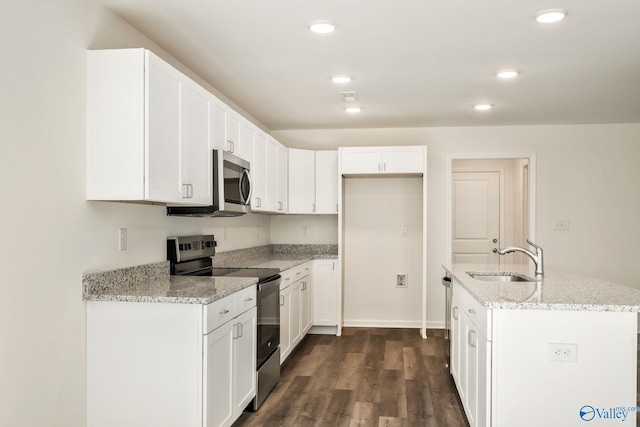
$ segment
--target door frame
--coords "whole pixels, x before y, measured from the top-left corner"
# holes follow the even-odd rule
[[[536,157],[536,153],[516,153],[468,154],[447,154],[447,160],[446,175],[447,179],[446,190],[447,203],[446,208],[447,212],[446,233],[447,250],[446,259],[449,266],[452,262],[452,215],[453,211],[452,200],[452,186],[453,160],[489,160],[512,159],[528,159],[529,163],[529,213],[528,236],[532,241],[536,242],[536,187],[537,179],[536,174],[537,168]],[[501,186],[503,185],[501,176]],[[501,233],[503,232],[501,223]]]

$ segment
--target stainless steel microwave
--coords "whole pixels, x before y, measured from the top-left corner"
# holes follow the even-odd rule
[[[209,206],[175,206],[167,207],[167,215],[196,217],[239,216],[248,213],[252,189],[252,185],[250,173],[250,163],[230,153],[220,150],[213,150],[212,174],[213,184],[213,204]]]

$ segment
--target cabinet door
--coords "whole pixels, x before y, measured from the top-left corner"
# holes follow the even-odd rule
[[[311,297],[312,287],[311,276],[307,276],[301,279],[300,292],[300,320],[301,340],[305,335],[311,325]]]
[[[476,415],[477,413],[477,383],[478,333],[474,325],[465,313],[463,323],[466,331],[464,335],[466,351],[465,363],[466,369],[462,375],[463,379],[462,383],[465,390],[465,397],[462,401],[465,407],[469,423],[471,427],[475,427],[477,423]]]
[[[266,154],[266,191],[264,204],[267,211],[274,212],[277,210],[277,179],[278,169],[277,160],[278,150],[276,141],[271,138],[267,137]]]
[[[234,319],[236,330],[236,338],[234,342],[234,393],[235,418],[239,417],[242,413],[244,409],[256,395],[256,373],[257,319],[257,309],[254,307]]]
[[[232,110],[228,108],[226,116],[226,150],[238,156],[239,156],[242,151],[240,145],[241,144],[240,137],[240,116]]]
[[[213,99],[211,123],[212,127],[210,131],[211,135],[211,148],[218,150],[229,151],[229,146],[227,142],[227,115],[228,109],[226,105],[221,101],[214,97]]]
[[[298,214],[311,214],[315,212],[315,153],[311,150],[289,149],[289,213]]]
[[[184,138],[182,147],[183,187],[183,201],[189,203],[209,206],[212,202],[212,180],[211,176],[212,158],[209,138],[210,134],[212,111],[212,97],[206,90],[191,80],[185,77],[185,87],[183,117],[183,124]]]
[[[423,173],[424,163],[424,148],[419,146],[408,146],[406,147],[383,147],[382,152],[382,171],[385,173]]]
[[[253,188],[252,195],[251,207],[253,211],[264,211],[266,203],[265,195],[267,186],[267,167],[266,152],[267,140],[265,135],[257,131],[254,137],[254,159],[250,166],[250,171],[252,179],[252,184]]]
[[[233,321],[230,321],[204,336],[205,379],[204,396],[205,419],[203,424],[207,427],[223,427],[230,426],[234,420],[233,385],[234,332],[236,328]]]
[[[314,260],[313,283],[313,325],[324,326],[337,326],[337,273],[335,260]]]
[[[182,193],[181,148],[182,140],[181,117],[183,85],[183,75],[174,68],[147,50],[145,67],[146,79],[146,110],[145,157],[145,200],[175,203],[183,202]]]
[[[460,309],[460,303],[455,293],[452,297],[451,322],[450,321],[451,328],[450,335],[450,371],[453,378],[459,389],[460,389],[460,374],[461,352],[461,336],[462,332],[461,328]]]
[[[490,425],[490,411],[489,407],[491,392],[490,364],[491,344],[482,334],[478,333],[471,338],[474,346],[475,382],[475,391],[469,393],[468,399],[471,399],[472,393],[474,397],[474,403],[469,405],[475,407],[474,416],[475,426],[480,427],[485,427]]]
[[[300,342],[302,335],[300,316],[301,309],[300,305],[301,287],[302,281],[299,280],[291,285],[291,293],[290,302],[291,300],[290,308],[291,306],[289,321],[291,341],[291,352],[295,347]]]
[[[340,149],[341,163],[341,174],[371,174],[380,173],[382,170],[381,151],[381,147],[349,147]]]
[[[291,306],[291,285],[285,288],[280,290],[280,334],[281,364],[285,361],[291,351],[291,333],[290,328]]]
[[[242,118],[240,125],[240,144],[239,149],[236,154],[240,157],[250,162],[250,169],[253,165],[254,161],[254,138],[256,129],[255,126],[246,120]]]
[[[316,151],[315,156],[315,182],[316,208],[315,212],[318,214],[338,214],[338,151]]]
[[[277,142],[277,173],[276,180],[277,182],[276,187],[277,189],[276,193],[277,197],[276,200],[276,208],[279,213],[288,213],[289,209],[288,198],[289,198],[288,193],[288,148]]]

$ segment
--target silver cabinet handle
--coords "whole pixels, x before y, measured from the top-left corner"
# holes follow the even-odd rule
[[[316,210],[316,204],[312,204],[312,212],[314,212],[315,214]]]
[[[473,309],[468,309],[468,313],[474,315],[472,314],[476,314],[476,311]]]
[[[381,170],[381,165],[382,164],[378,163],[378,166],[377,169],[379,173]]]
[[[459,308],[458,306],[454,306],[452,312],[452,313],[454,320],[458,320],[459,319],[458,312]]]
[[[230,149],[230,153],[234,153],[235,149],[235,145],[234,141],[230,140],[227,140],[228,144],[229,142]]]
[[[254,299],[251,297],[246,298],[244,301],[247,302],[251,301]]]
[[[468,341],[469,347],[475,348],[476,347],[474,343],[474,338],[476,331],[474,330],[470,330],[468,334]]]
[[[227,309],[223,309],[225,310],[220,311],[219,315],[220,313],[220,315],[224,315],[229,313],[229,310]]]
[[[237,324],[233,324],[232,329],[232,337],[233,339],[237,339],[238,337],[238,331]]]
[[[306,290],[306,283],[304,280],[302,283],[302,289],[303,291]]]
[[[193,188],[192,184],[183,184],[184,190],[185,195],[183,195],[183,198],[192,198],[193,196]]]
[[[285,300],[283,295],[280,295],[280,300],[281,298],[280,305],[280,306],[284,306]]]
[[[242,337],[243,335],[243,325],[244,324],[240,323],[238,325],[238,338]]]
[[[386,171],[386,163],[387,162],[383,163],[383,171]]]
[[[261,199],[260,197],[256,197],[256,207],[259,207],[257,208],[261,207]]]
[[[278,210],[283,210],[283,202],[280,202],[279,200],[278,204],[279,208],[278,206]]]

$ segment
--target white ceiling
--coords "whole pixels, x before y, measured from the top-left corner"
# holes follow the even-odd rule
[[[640,123],[640,0],[288,0],[102,0],[108,6],[271,130],[343,128],[605,123]],[[569,10],[567,20],[544,26],[533,19],[536,11],[557,7]],[[308,31],[307,24],[316,19],[327,19],[339,24],[335,33],[320,35]],[[361,112],[356,115],[345,113],[346,104],[339,94],[341,90],[357,90]],[[516,80],[504,81],[495,78],[496,70],[513,67],[523,72]],[[355,78],[350,84],[338,86],[329,81],[333,74],[350,74]],[[476,112],[471,105],[479,101],[495,104],[491,111]]]

